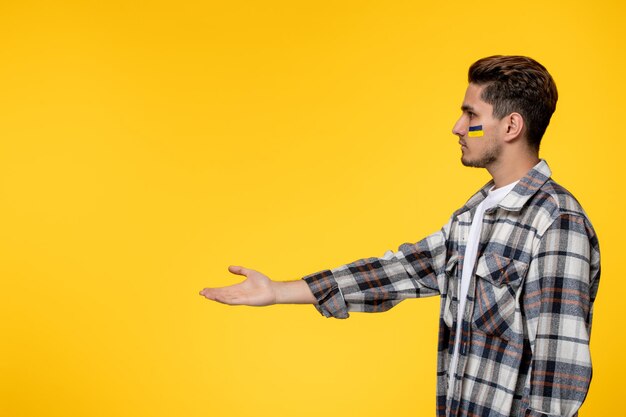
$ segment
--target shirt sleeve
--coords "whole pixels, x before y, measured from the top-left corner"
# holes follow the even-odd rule
[[[598,286],[600,272],[598,247],[595,233],[584,217],[574,214],[564,214],[555,220],[542,237],[537,255],[531,263],[528,279],[524,307],[527,318],[527,329],[531,343],[532,357],[528,404],[525,417],[576,416],[587,394],[592,374],[592,369],[589,345],[593,305]]]
[[[390,309],[404,299],[438,295],[443,284],[447,242],[452,220],[452,218],[441,230],[413,244],[405,243],[396,252],[388,251],[383,257],[362,259],[330,270],[326,270],[303,277],[317,300],[316,308],[324,317],[347,318],[350,311],[369,312],[382,312]]]

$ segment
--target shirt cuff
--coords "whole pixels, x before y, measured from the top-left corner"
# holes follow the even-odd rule
[[[306,276],[302,278],[309,286],[311,291],[317,300],[317,304],[314,305],[319,312],[326,317],[331,317],[344,319],[349,317],[348,308],[343,296],[333,275],[330,270],[325,270],[320,272]]]

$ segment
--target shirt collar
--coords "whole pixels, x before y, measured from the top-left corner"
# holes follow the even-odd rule
[[[542,159],[539,163],[532,168],[501,201],[497,207],[512,211],[520,211],[524,205],[551,176],[551,171],[546,161]],[[454,214],[458,215],[475,207],[483,201],[494,184],[493,178],[468,200],[464,206]]]

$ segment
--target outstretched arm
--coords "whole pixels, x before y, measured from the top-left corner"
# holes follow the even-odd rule
[[[453,219],[453,218],[439,231],[414,244],[402,244],[396,254],[390,251],[381,258],[367,258],[330,270],[325,270],[294,281],[274,281],[257,271],[239,266],[230,266],[229,271],[234,274],[246,276],[245,280],[237,284],[218,288],[205,288],[199,293],[208,299],[230,305],[263,306],[277,304],[312,304],[326,317],[348,318],[348,311],[381,312],[389,309],[404,299],[428,296],[439,294],[445,275],[447,248],[447,238]]]
[[[308,284],[316,299],[315,307],[323,316],[344,319],[349,317],[349,312],[382,312],[390,309],[405,299],[439,295],[446,284],[446,271],[448,259],[448,238],[454,219],[454,215],[441,230],[413,244],[406,243],[400,246],[397,252],[388,251],[383,257],[362,259],[330,270],[325,270],[302,278]]]
[[[231,266],[227,269],[233,274],[245,276],[247,278],[240,283],[229,286],[217,288],[205,288],[199,293],[208,299],[222,303],[232,305],[266,306],[276,304],[314,304],[316,300],[308,286],[304,281],[300,280],[283,282],[279,281],[274,281],[265,275],[257,271],[239,266]]]

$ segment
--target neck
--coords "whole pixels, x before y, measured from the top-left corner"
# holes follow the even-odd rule
[[[495,189],[505,186],[521,179],[540,161],[538,155],[534,155],[526,158],[519,158],[507,161],[503,160],[498,160],[486,168],[494,180],[494,189]]]

